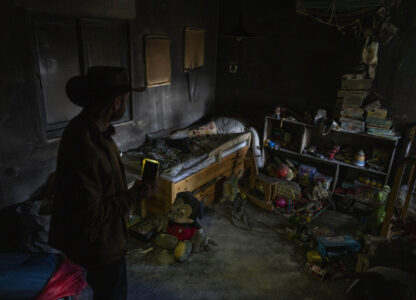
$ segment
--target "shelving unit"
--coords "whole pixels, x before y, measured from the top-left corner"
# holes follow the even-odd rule
[[[385,137],[372,135],[363,133],[355,133],[343,131],[338,131],[332,130],[327,136],[320,136],[315,125],[303,123],[298,121],[285,119],[277,119],[266,115],[265,120],[263,139],[263,146],[265,140],[273,138],[274,128],[284,128],[289,127],[291,130],[296,132],[296,137],[293,138],[298,149],[289,149],[280,147],[277,149],[272,149],[263,147],[263,153],[266,160],[274,153],[293,159],[306,164],[311,164],[318,167],[327,166],[333,166],[333,180],[331,190],[333,194],[337,186],[341,170],[354,170],[371,175],[384,180],[384,184],[388,183],[397,146],[398,140]],[[374,146],[388,149],[391,153],[386,170],[379,170],[371,168],[358,166],[342,161],[336,159],[332,160],[312,155],[307,153],[303,153],[305,148],[308,148],[314,138],[327,141],[327,144],[333,144],[355,146],[360,148],[365,146],[370,147]],[[334,142],[335,141],[340,141],[340,143]]]
[[[316,160],[317,162],[321,162],[336,165],[352,168],[366,172],[372,173],[385,176],[388,174],[386,172],[380,171],[374,169],[361,167],[343,162],[335,159],[333,160],[322,158],[308,154],[303,153],[299,153],[288,149],[282,148],[281,148],[277,150],[269,149],[273,151],[278,151],[282,152],[305,158],[308,158],[312,160]]]

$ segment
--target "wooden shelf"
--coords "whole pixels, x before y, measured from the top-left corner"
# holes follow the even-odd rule
[[[302,154],[298,152],[282,148],[279,148],[279,150],[272,149],[268,148],[264,148],[274,151],[287,153],[301,157],[305,157],[318,161],[323,162],[334,165],[339,165],[344,167],[351,168],[380,175],[386,176],[387,174],[388,173],[368,168],[365,168],[346,163],[342,161],[336,160],[337,159],[332,160],[324,158],[322,158],[308,154]]]
[[[321,158],[308,154],[303,154],[290,150],[282,148],[280,148],[277,150],[268,148],[264,148],[270,150],[279,152],[280,151],[284,153],[288,153],[296,156],[308,158],[321,162],[327,163],[329,164],[338,165],[342,166],[357,169],[366,172],[368,172],[384,176],[388,175],[386,174],[388,173],[369,168],[361,167],[350,164],[337,160],[331,160],[323,158]]]
[[[339,133],[344,134],[348,134],[370,138],[393,142],[397,145],[398,139],[394,138],[391,138],[364,133],[356,133],[348,131],[340,130],[331,130],[331,132]],[[266,117],[266,118],[277,121],[280,121],[288,123],[293,124],[299,125],[311,128],[317,128],[317,126],[312,124],[305,123],[294,120],[286,119],[279,119],[269,116]]]
[[[346,194],[334,193],[333,192],[333,196],[334,196],[346,199],[352,200],[365,205],[370,206],[371,206],[371,203],[367,202],[369,201],[364,201],[355,197],[356,196]]]
[[[361,167],[351,164],[347,163],[337,160],[322,159],[308,154],[302,154],[302,156],[314,158],[318,159],[322,161],[325,161],[329,163],[337,164],[341,166],[357,169],[366,172],[368,172],[380,175],[386,176],[387,174],[386,172],[380,171],[373,169],[369,168]]]
[[[342,131],[332,131],[330,136],[321,138],[318,132],[318,127],[312,124],[308,124],[294,120],[282,119],[277,119],[271,116],[266,116],[265,121],[263,137],[263,141],[270,138],[273,138],[274,128],[281,127],[280,121],[288,125],[293,124],[296,133],[300,139],[297,146],[299,150],[295,151],[283,148],[276,150],[263,146],[262,149],[266,159],[274,151],[283,154],[287,154],[301,162],[308,161],[319,165],[319,163],[329,166],[334,166],[333,181],[333,192],[339,183],[339,176],[342,168],[357,170],[370,175],[376,175],[384,177],[384,185],[388,184],[398,143],[398,139],[391,139],[383,137],[371,135],[364,133],[357,133]],[[388,148],[391,153],[387,168],[384,170],[380,170],[366,167],[362,167],[336,159],[332,160],[325,157],[321,157],[301,152],[315,141],[319,141],[319,143],[333,143],[333,139],[337,140],[342,143],[343,141],[351,146],[361,147],[365,145],[372,148],[378,142],[383,143],[382,147]],[[343,136],[344,134],[350,136]],[[338,136],[331,136],[333,135],[340,135]],[[357,137],[363,137],[360,139]]]

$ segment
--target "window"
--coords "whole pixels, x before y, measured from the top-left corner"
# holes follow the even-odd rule
[[[65,84],[69,78],[78,74],[84,74],[89,67],[95,65],[104,65],[129,67],[129,44],[128,21],[75,18],[34,14],[32,18],[34,39],[37,56],[38,68],[40,80],[43,112],[42,117],[47,137],[53,137],[60,136],[69,120],[81,111],[81,108],[71,103],[65,94]],[[131,119],[131,99],[124,116],[119,122],[124,122]]]

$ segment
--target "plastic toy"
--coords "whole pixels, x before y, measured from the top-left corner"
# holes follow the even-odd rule
[[[316,265],[309,262],[307,262],[305,266],[306,270],[313,276],[321,280],[325,280],[327,271],[324,269]]]
[[[365,167],[365,154],[363,150],[359,150],[356,154],[354,158],[354,165],[360,166],[361,167]]]
[[[280,106],[278,106],[275,108],[275,112],[274,116],[276,119],[280,119]]]
[[[284,165],[283,163],[279,165],[276,170],[276,177],[280,179],[285,179],[289,172],[289,168],[285,163]]]
[[[282,208],[284,208],[286,205],[286,200],[283,198],[278,198],[275,203],[276,206]]]
[[[328,155],[330,160],[333,160],[334,159],[336,154],[340,151],[340,146],[336,145],[329,151]]]
[[[321,257],[325,257],[330,256],[328,257],[337,256],[343,254],[346,252],[358,252],[361,248],[361,244],[348,235],[340,236],[326,237],[322,236],[317,238],[318,243],[317,250],[321,256]]]

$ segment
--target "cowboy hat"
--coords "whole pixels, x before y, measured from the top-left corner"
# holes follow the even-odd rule
[[[122,95],[130,91],[139,92],[143,92],[146,88],[142,87],[138,88],[132,88],[126,68],[121,67],[103,66],[94,66],[89,68],[86,75],[80,75],[70,78],[67,82],[65,87],[67,95],[71,102],[79,106],[83,107],[87,106],[90,101],[92,96],[104,100],[110,100]]]

